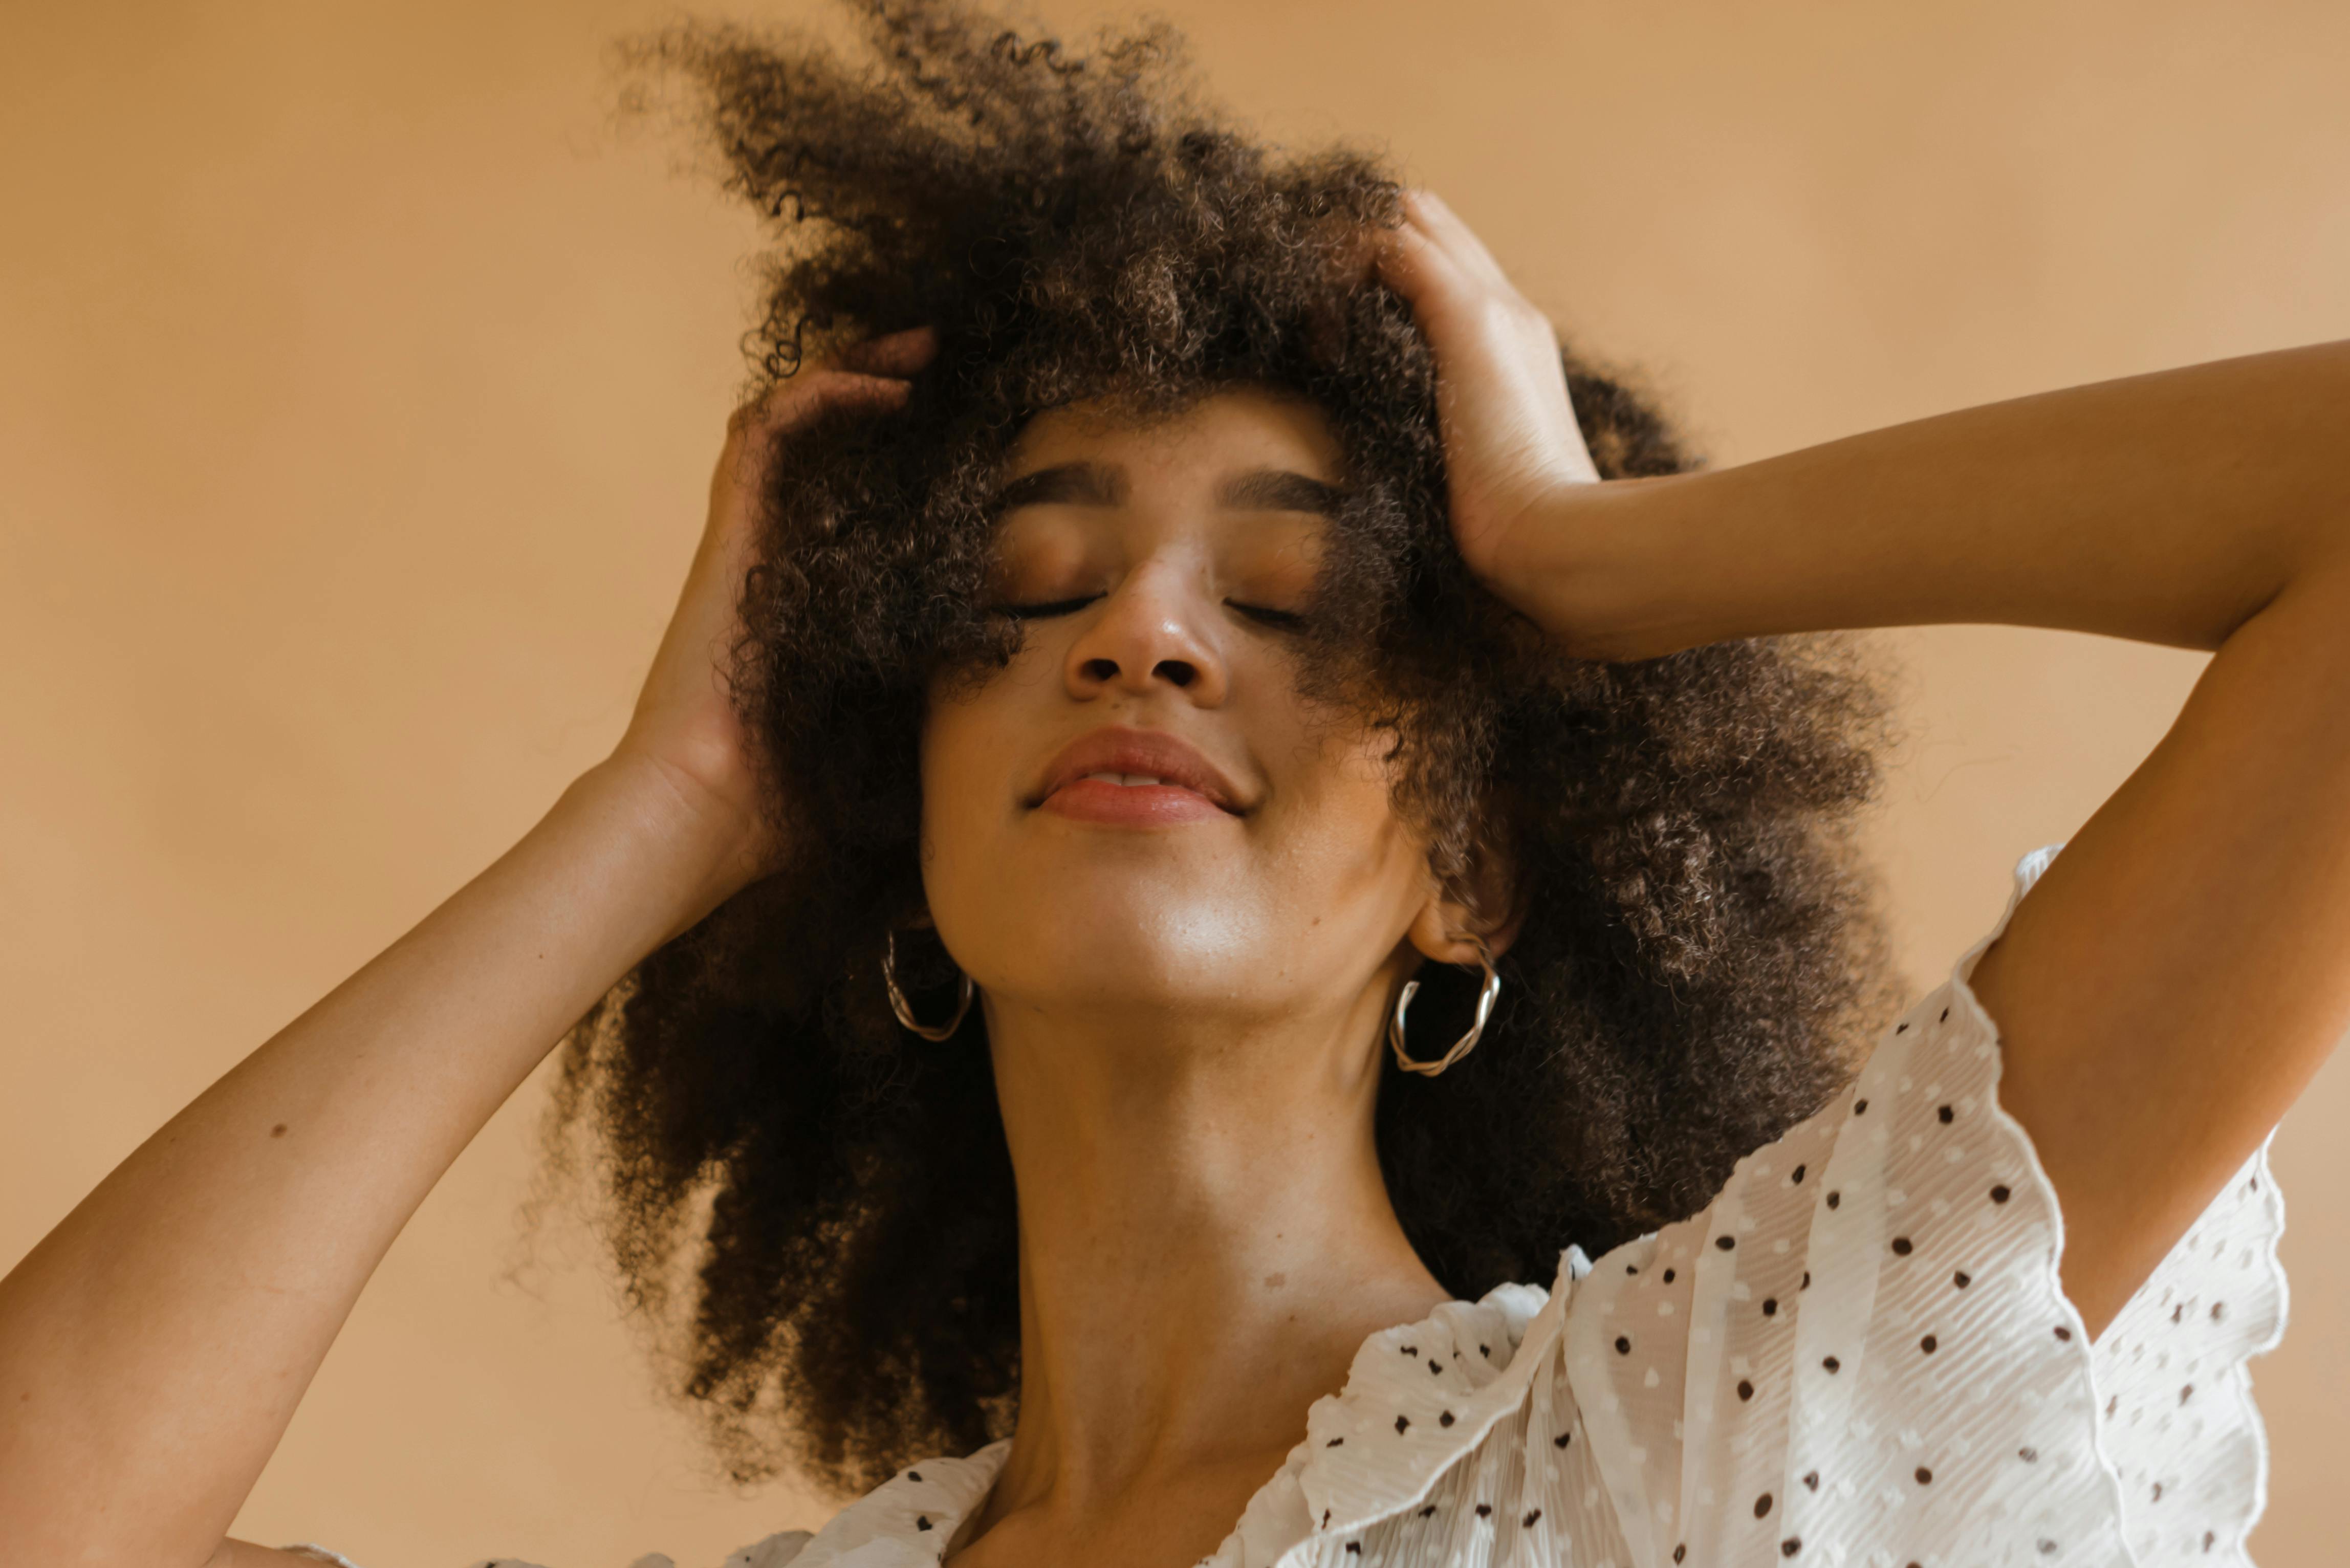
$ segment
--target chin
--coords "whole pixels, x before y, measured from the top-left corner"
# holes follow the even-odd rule
[[[1139,892],[1113,899],[1053,900],[1054,907],[1015,922],[999,919],[970,946],[974,979],[1001,995],[1082,1007],[1167,1005],[1216,1011],[1279,982],[1285,964],[1270,959],[1284,944],[1266,939],[1263,922],[1236,910],[1229,899],[1144,896]]]

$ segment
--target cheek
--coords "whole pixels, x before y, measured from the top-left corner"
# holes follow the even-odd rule
[[[1008,666],[974,683],[941,681],[931,690],[919,750],[921,795],[920,873],[929,911],[943,940],[977,979],[983,976],[987,948],[1034,920],[1038,900],[1050,901],[1055,869],[1039,852],[1035,817],[1024,800],[1037,769],[1067,728],[1058,711],[1065,703],[1050,638],[1033,638]]]
[[[920,840],[924,884],[934,902],[952,901],[958,884],[977,872],[991,851],[989,841],[1000,830],[1008,794],[1015,790],[1017,742],[1024,732],[1015,704],[1004,701],[1018,670],[999,674],[978,691],[964,691],[951,699],[934,691],[929,704],[919,750],[922,807]]]
[[[1378,762],[1363,748],[1326,748],[1309,779],[1301,779],[1294,789],[1284,833],[1290,854],[1285,877],[1294,898],[1313,907],[1315,923],[1333,926],[1350,940],[1370,940],[1378,931],[1398,940],[1423,895],[1427,877],[1425,844],[1394,810],[1388,778]]]

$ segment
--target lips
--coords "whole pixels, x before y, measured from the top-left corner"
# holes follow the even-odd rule
[[[1166,732],[1106,726],[1079,737],[1054,758],[1045,769],[1043,786],[1033,805],[1056,807],[1068,815],[1163,817],[1195,815],[1180,807],[1204,803],[1231,816],[1246,814],[1238,788],[1195,748]]]

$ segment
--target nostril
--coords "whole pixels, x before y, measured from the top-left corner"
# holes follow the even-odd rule
[[[1179,688],[1189,687],[1198,677],[1198,671],[1195,666],[1186,661],[1170,659],[1161,661],[1156,668],[1156,672]]]
[[[1118,667],[1115,660],[1104,658],[1096,658],[1085,661],[1083,668],[1086,675],[1094,680],[1107,681],[1115,679],[1118,672]]]

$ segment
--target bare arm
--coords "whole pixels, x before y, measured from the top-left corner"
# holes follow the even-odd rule
[[[1457,535],[1471,568],[1564,645],[1588,657],[1639,659],[1721,639],[1840,628],[1970,622],[2064,628],[2217,651],[2164,742],[2072,839],[1975,971],[1973,982],[2004,1039],[2003,1103],[2031,1134],[2065,1214],[2064,1285],[2094,1334],[2105,1325],[2303,1089],[2350,1026],[2350,472],[2341,431],[2350,421],[2350,344],[2327,344],[2106,382],[1925,419],[1716,472],[1596,485],[1575,432],[1551,333],[1455,216],[1424,200],[1381,261],[1437,348]]]
[[[393,945],[209,1088],[129,1158],[0,1284],[0,1376],[9,1404],[0,1422],[0,1515],[11,1561],[200,1563],[220,1542],[370,1273],[434,1182],[574,1019],[705,897],[692,859],[716,859],[627,769],[605,768],[583,777],[518,845]]]
[[[704,540],[628,732],[613,757],[581,777],[520,843],[403,937],[226,1075],[146,1141],[0,1283],[0,1561],[161,1567],[279,1560],[224,1537],[369,1276],[437,1179],[574,1021],[641,958],[773,865],[775,855],[719,675],[746,547],[752,459],[769,432],[828,400],[889,408],[904,396],[903,380],[829,371],[805,378],[736,421],[716,471]],[[928,347],[901,337],[867,346],[863,369],[910,374]]]

